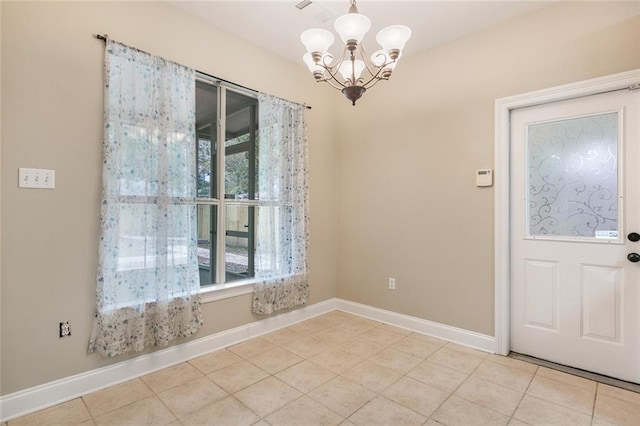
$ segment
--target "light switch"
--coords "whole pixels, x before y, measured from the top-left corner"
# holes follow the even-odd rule
[[[19,188],[55,189],[55,170],[26,168],[19,168]]]

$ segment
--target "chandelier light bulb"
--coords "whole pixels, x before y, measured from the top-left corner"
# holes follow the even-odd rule
[[[334,35],[330,31],[317,28],[309,29],[305,31],[301,34],[300,38],[309,53],[317,52],[321,52],[323,53],[328,51],[330,46],[332,45],[335,39]]]
[[[388,52],[394,50],[402,50],[411,36],[411,30],[409,27],[402,25],[393,25],[386,27],[379,31],[376,37],[376,41],[380,44],[385,52]]]

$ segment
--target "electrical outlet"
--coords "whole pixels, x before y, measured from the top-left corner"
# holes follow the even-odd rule
[[[64,322],[60,322],[59,325],[59,336],[60,338],[68,336],[72,335],[71,334],[70,325],[68,321]]]
[[[395,290],[396,281],[395,278],[389,278],[388,283],[388,285],[389,289],[394,290]]]

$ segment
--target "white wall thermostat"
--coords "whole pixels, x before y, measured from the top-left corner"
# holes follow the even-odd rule
[[[481,187],[489,187],[493,185],[493,174],[491,169],[482,169],[476,171],[476,186]]]

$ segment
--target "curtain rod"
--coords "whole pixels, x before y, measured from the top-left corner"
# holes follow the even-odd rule
[[[210,74],[197,70],[195,70],[199,73],[216,80],[250,91],[257,93],[259,93],[259,91],[230,81]],[[100,40],[106,43],[108,39],[108,34],[101,35],[103,34],[95,34],[95,38]],[[304,104],[302,105],[307,109],[312,109],[311,106]]]

